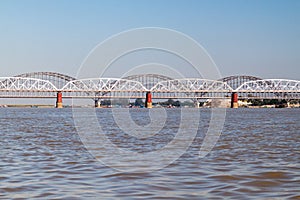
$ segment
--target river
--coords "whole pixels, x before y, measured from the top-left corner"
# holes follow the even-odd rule
[[[197,156],[207,129],[210,116],[210,109],[200,109],[200,119],[198,133],[192,144],[182,156],[164,168],[155,171],[135,172],[123,172],[105,165],[94,158],[82,143],[74,125],[72,109],[30,108],[0,108],[0,199],[12,199],[16,198],[33,199],[134,199],[142,198],[149,199],[300,199],[300,109],[227,109],[224,127],[220,138],[210,153],[202,159]],[[171,141],[180,121],[180,109],[166,109],[167,119],[166,127],[160,133],[145,141],[142,149],[140,139],[130,140],[118,131],[110,120],[111,109],[97,109],[97,117],[112,141],[121,148],[126,148],[139,152],[162,148]],[[148,109],[130,109],[132,119],[140,126],[146,126],[149,119]]]

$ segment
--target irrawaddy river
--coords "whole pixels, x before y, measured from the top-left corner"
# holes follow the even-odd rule
[[[203,158],[199,158],[198,154],[208,128],[211,109],[200,109],[199,129],[191,145],[179,158],[163,168],[152,171],[136,171],[132,170],[127,172],[108,166],[96,159],[84,145],[74,123],[72,109],[68,108],[61,109],[33,108],[0,108],[0,199],[170,199],[300,199],[300,109],[290,109],[286,108],[278,109],[227,109],[225,122],[222,133],[212,151]],[[180,123],[182,110],[174,108],[165,110],[166,118],[165,128],[161,129],[159,133],[148,138],[134,138],[123,133],[113,121],[111,109],[96,109],[96,118],[112,143],[122,149],[139,152],[155,150],[162,148],[173,140]],[[147,126],[151,116],[148,109],[133,108],[128,111],[132,120],[139,126]],[[123,118],[123,124],[127,123],[128,118]],[[126,129],[133,128],[129,122]],[[191,113],[191,121],[196,117]],[[168,152],[171,157],[173,152]]]

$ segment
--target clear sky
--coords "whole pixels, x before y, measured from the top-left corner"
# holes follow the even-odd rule
[[[200,43],[206,49],[218,66],[223,76],[242,74],[258,76],[265,78],[284,78],[300,80],[300,0],[209,0],[205,1],[195,0],[105,0],[0,0],[0,62],[1,76],[9,76],[32,71],[55,71],[71,75],[75,75],[82,61],[97,44],[112,35],[128,29],[143,27],[163,27],[177,30],[190,36]]]

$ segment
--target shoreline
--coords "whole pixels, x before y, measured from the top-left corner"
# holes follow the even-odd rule
[[[46,105],[40,104],[12,104],[8,105],[0,105],[0,108],[56,108],[56,106],[54,105],[50,105],[44,104]],[[250,106],[244,107],[246,106],[237,107],[240,108],[259,109],[259,108],[263,109],[264,108],[300,108],[300,106],[296,105],[297,106],[286,106],[282,107],[274,105],[265,105],[263,106]],[[75,106],[69,105],[65,105],[64,108],[73,108],[71,107],[78,108],[96,108],[92,105],[81,105]],[[109,108],[132,108],[130,109],[141,108],[139,107],[134,107],[118,106],[114,107],[102,106],[104,107],[99,107],[104,109]],[[169,108],[167,109],[176,108],[196,108],[194,107],[165,107],[159,106],[161,107],[155,107],[155,106],[152,108]],[[203,107],[199,107],[200,109],[203,108],[231,108],[229,107],[211,107],[205,106]],[[143,106],[142,108],[144,108]]]

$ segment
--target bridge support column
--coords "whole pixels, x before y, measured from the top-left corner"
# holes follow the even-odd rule
[[[148,108],[152,108],[152,97],[151,92],[147,92],[146,95],[145,107]]]
[[[231,98],[231,108],[238,108],[238,93],[234,92],[233,91]]]
[[[56,107],[57,108],[63,108],[62,97],[62,92],[58,91],[60,92],[57,92]]]
[[[200,108],[200,103],[198,99],[194,100],[195,109],[196,108]]]
[[[101,108],[101,100],[99,99],[95,99],[95,108]]]

